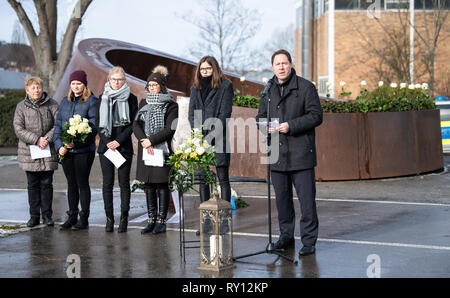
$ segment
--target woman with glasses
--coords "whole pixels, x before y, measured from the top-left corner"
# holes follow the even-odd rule
[[[167,67],[161,66],[157,66],[152,72],[147,80],[146,91],[146,98],[139,103],[139,110],[133,124],[133,131],[139,142],[138,149],[138,153],[136,179],[145,183],[145,189],[148,213],[148,223],[141,233],[143,234],[152,232],[154,234],[164,233],[166,230],[166,222],[170,198],[169,183],[169,177],[170,167],[164,163],[160,166],[155,164],[151,165],[143,160],[144,151],[151,156],[156,156],[156,149],[161,150],[164,159],[172,153],[171,142],[176,129],[172,124],[178,117],[178,105],[168,93],[166,76],[168,75]]]
[[[108,150],[117,151],[125,158],[125,162],[118,168],[118,178],[120,189],[121,207],[120,205],[121,213],[118,231],[120,233],[127,231],[131,192],[130,187],[130,174],[132,163],[133,153],[132,136],[132,123],[138,109],[137,101],[137,97],[130,92],[130,89],[126,82],[125,73],[123,67],[115,67],[108,73],[108,80],[105,84],[103,94],[99,96],[100,101],[97,110],[97,126],[99,130],[99,134],[100,140],[97,152],[98,152],[102,172],[103,180],[102,190],[106,217],[106,232],[113,232],[114,226],[113,190],[115,175],[115,165],[104,155]]]
[[[230,163],[229,142],[226,133],[226,119],[231,117],[234,94],[232,83],[224,77],[223,73],[216,59],[211,56],[204,56],[199,62],[195,72],[194,83],[191,89],[189,108],[189,120],[192,128],[202,126],[204,137],[215,146],[216,154],[216,170],[221,190],[221,198],[230,202],[231,198],[231,189],[229,179],[229,167]],[[209,200],[210,196],[210,189],[208,185],[205,185],[202,175],[199,182],[200,184],[200,202]],[[214,131],[215,138],[209,141],[208,134]],[[220,132],[215,130],[222,128]],[[197,119],[201,114],[201,119]]]

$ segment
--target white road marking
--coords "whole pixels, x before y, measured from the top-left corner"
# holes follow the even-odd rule
[[[349,244],[368,245],[383,246],[396,247],[407,248],[428,249],[437,250],[450,251],[450,246],[425,245],[404,243],[386,242],[367,241],[361,240],[331,239],[333,238],[318,238],[318,242],[342,243]],[[268,238],[269,234],[257,233],[233,232],[234,236],[261,237]],[[16,220],[12,220],[0,219],[0,223],[9,223],[26,224],[26,221]],[[100,227],[104,228],[105,224],[89,224],[89,227]],[[128,226],[129,229],[137,229],[139,230],[143,228],[142,226]],[[185,229],[185,232],[191,233],[195,233],[197,229]],[[176,228],[167,227],[167,231],[179,231],[178,227]],[[62,222],[55,222],[55,226],[62,224]],[[275,238],[279,238],[279,235],[271,235]],[[296,236],[295,239],[300,240],[300,237]],[[38,227],[45,227],[45,225],[41,225]],[[116,229],[119,225],[115,225]]]
[[[431,203],[413,202],[401,201],[379,200],[373,200],[351,199],[338,199],[320,198],[316,198],[316,201],[335,202],[344,202],[365,203],[388,204],[410,205],[423,206],[431,206],[450,207],[450,203]],[[242,198],[257,199],[266,199],[268,196],[260,195],[246,195]],[[26,189],[0,188],[0,191],[27,191]],[[194,194],[185,194],[184,197],[198,197],[198,195]],[[101,193],[101,189],[90,189],[94,193]],[[144,195],[144,193],[132,193],[132,195]],[[53,190],[56,192],[66,192],[66,190]],[[271,198],[273,200],[276,198],[272,195]],[[293,199],[298,199],[295,195]],[[447,199],[450,201],[450,198],[444,198]]]

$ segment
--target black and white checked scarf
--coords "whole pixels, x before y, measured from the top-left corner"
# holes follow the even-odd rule
[[[144,122],[144,130],[147,137],[155,134],[163,130],[165,125],[164,119],[168,104],[174,101],[170,94],[152,94],[146,91],[146,100],[147,104],[140,109],[137,114],[136,119]],[[169,153],[166,141],[164,144],[157,144],[152,147],[159,149],[163,149],[165,153]]]

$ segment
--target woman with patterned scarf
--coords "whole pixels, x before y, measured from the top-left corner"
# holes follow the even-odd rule
[[[115,67],[108,73],[108,80],[105,84],[103,94],[99,96],[99,103],[97,109],[97,121],[96,125],[99,129],[99,134],[100,140],[97,152],[99,156],[103,179],[102,191],[106,216],[106,232],[113,232],[114,228],[113,187],[114,186],[115,168],[114,164],[104,155],[107,150],[117,150],[126,160],[118,169],[118,179],[120,188],[121,208],[121,213],[118,231],[120,233],[127,231],[131,192],[130,187],[130,174],[133,156],[132,133],[132,123],[138,110],[137,97],[131,93],[126,81],[124,68],[120,67]]]
[[[166,230],[166,222],[170,198],[169,181],[169,177],[170,167],[165,165],[161,167],[151,166],[146,166],[142,158],[144,149],[150,154],[154,154],[153,149],[162,149],[165,157],[172,154],[171,141],[176,129],[171,123],[178,118],[178,106],[167,90],[167,81],[166,77],[168,73],[167,68],[159,65],[152,72],[147,80],[145,100],[141,100],[138,113],[133,124],[133,131],[137,139],[139,140],[137,164],[136,179],[145,183],[145,189],[148,213],[148,223],[141,233],[143,234],[152,232],[154,234],[164,233]]]

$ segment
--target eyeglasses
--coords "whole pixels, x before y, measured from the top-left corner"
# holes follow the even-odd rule
[[[200,72],[209,72],[213,70],[213,67],[207,67],[203,68],[200,68]]]
[[[125,81],[125,78],[115,79],[117,78],[110,78],[110,81],[113,82],[120,83]]]
[[[148,88],[151,89],[156,88],[160,85],[156,83],[157,84],[148,84]]]

